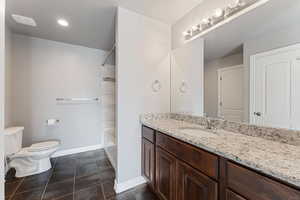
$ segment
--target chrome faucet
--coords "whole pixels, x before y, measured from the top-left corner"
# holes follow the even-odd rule
[[[205,118],[206,124],[205,129],[209,129],[209,130],[213,129],[213,125],[211,119],[207,117]]]

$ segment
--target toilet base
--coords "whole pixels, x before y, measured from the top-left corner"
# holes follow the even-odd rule
[[[16,174],[15,176],[19,178],[34,175],[39,174],[47,171],[52,168],[50,160],[50,158],[43,158],[45,159],[35,160],[29,160],[25,161],[24,159],[20,162],[21,161],[17,159],[11,162],[9,166],[15,168],[16,172]],[[18,163],[19,161],[20,163]]]

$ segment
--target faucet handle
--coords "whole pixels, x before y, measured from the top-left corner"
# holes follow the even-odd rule
[[[224,120],[225,120],[225,117],[222,115],[221,115],[217,117],[219,118],[217,119]]]

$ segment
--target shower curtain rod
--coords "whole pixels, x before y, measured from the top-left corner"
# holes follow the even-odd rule
[[[108,59],[111,55],[115,49],[116,48],[116,44],[114,44],[113,47],[108,54],[105,59],[102,65],[102,66],[106,66],[105,65],[108,60]]]

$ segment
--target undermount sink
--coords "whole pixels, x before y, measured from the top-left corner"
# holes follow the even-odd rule
[[[193,127],[192,126],[190,127],[179,127],[178,129],[182,131],[182,132],[186,134],[197,135],[204,135],[210,137],[218,135],[216,134],[218,133],[214,130],[206,129],[202,127],[195,127],[197,126]]]

